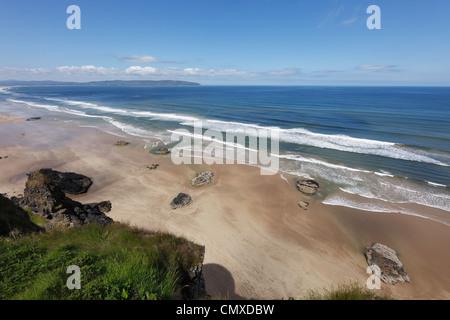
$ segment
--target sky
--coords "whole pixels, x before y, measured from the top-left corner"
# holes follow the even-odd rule
[[[2,0],[0,4],[0,80],[57,80],[61,81],[128,80],[186,80],[208,85],[433,85],[450,86],[450,1],[446,0],[198,0],[129,0],[125,1],[103,0]],[[66,10],[71,4],[80,7],[80,29],[69,29],[66,21],[73,15]],[[373,14],[366,11],[371,4],[380,7],[380,29],[368,29],[367,22]]]

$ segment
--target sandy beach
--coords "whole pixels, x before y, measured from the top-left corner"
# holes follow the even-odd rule
[[[0,114],[0,124],[7,124],[16,123],[20,123],[25,121],[25,119],[15,117],[8,114]]]
[[[43,168],[80,173],[89,176],[94,182],[88,193],[74,198],[83,203],[111,200],[112,210],[108,215],[115,220],[148,229],[166,231],[183,237],[205,246],[204,274],[208,294],[216,298],[241,299],[264,299],[301,298],[311,289],[327,288],[352,281],[365,285],[368,276],[366,272],[367,264],[363,252],[365,247],[377,241],[397,251],[412,282],[394,285],[382,285],[382,290],[399,299],[450,299],[450,227],[429,219],[393,213],[372,213],[342,207],[325,205],[300,193],[295,187],[295,177],[289,177],[285,180],[279,175],[261,176],[259,168],[242,165],[174,165],[170,157],[150,154],[142,141],[126,138],[131,144],[119,148],[113,144],[122,138],[95,129],[70,126],[46,119],[28,122],[3,113],[0,117],[0,192],[11,196],[23,193],[27,172]],[[214,174],[213,184],[194,188],[189,181],[201,170],[211,170]],[[172,210],[168,204],[181,192],[189,193],[195,201],[186,208]],[[299,200],[310,201],[307,212],[297,205]],[[147,166],[156,163],[160,165],[156,170],[148,170]]]

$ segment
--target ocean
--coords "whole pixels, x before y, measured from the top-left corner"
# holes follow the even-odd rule
[[[194,124],[200,121],[204,129],[237,132],[251,128],[276,130],[279,134],[279,171],[286,180],[293,176],[312,178],[321,184],[321,192],[316,197],[325,204],[356,208],[373,212],[396,212],[426,217],[450,225],[450,87],[351,87],[215,86],[165,86],[143,87],[115,86],[49,86],[45,87],[17,87],[0,89],[0,100],[11,107],[24,108],[60,120],[68,125],[95,127],[126,138],[129,134],[152,146],[159,141],[170,144],[172,132],[178,129],[193,131]]]

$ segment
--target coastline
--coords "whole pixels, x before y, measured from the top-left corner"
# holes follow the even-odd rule
[[[72,171],[92,177],[94,184],[86,195],[72,197],[84,203],[111,200],[113,208],[108,215],[115,220],[150,229],[163,231],[182,236],[206,247],[204,270],[207,291],[212,297],[242,299],[278,299],[290,297],[300,298],[310,289],[321,289],[355,280],[364,285],[368,277],[363,250],[373,242],[380,242],[396,250],[411,279],[411,284],[381,285],[396,299],[450,299],[450,227],[429,219],[393,213],[373,213],[336,206],[328,206],[312,200],[306,212],[297,206],[298,201],[307,199],[296,190],[291,178],[284,180],[280,175],[260,176],[258,168],[245,165],[174,165],[169,156],[151,155],[138,138],[126,138],[132,144],[119,148],[113,144],[123,138],[92,128],[76,127],[45,119],[31,122],[13,121],[16,115],[2,116],[0,123],[0,136],[5,137],[0,144],[0,156],[9,156],[1,161],[0,192],[12,196],[23,192],[27,172],[47,167],[62,171]],[[173,212],[168,204],[179,192],[188,192],[194,199],[193,205]],[[212,184],[198,188],[191,186],[189,182],[200,170],[212,170],[215,175]],[[153,163],[161,164],[156,171],[145,167]]]

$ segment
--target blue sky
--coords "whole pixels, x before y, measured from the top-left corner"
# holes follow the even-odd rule
[[[162,1],[62,0],[2,0],[0,7],[0,79],[84,81],[118,79],[174,79],[195,81],[205,84],[330,85],[450,85],[450,0],[419,1],[409,0],[298,0],[166,0]],[[78,5],[81,10],[81,30],[69,30],[66,26],[67,15],[66,10],[69,5]],[[381,10],[381,30],[369,30],[365,23],[370,16],[366,11],[370,5],[378,5]]]

